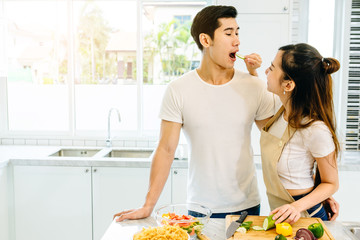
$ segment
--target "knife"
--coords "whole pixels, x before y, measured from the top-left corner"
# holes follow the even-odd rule
[[[243,211],[240,216],[238,220],[231,222],[231,223],[227,229],[226,233],[226,237],[227,239],[233,236],[235,232],[241,225],[243,221],[244,221],[248,214],[247,211]]]

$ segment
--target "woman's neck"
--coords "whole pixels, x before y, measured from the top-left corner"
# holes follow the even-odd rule
[[[279,98],[281,99],[279,100],[281,100],[284,107],[284,118],[288,123],[288,118],[290,114],[291,110],[291,101],[288,97],[284,96]]]

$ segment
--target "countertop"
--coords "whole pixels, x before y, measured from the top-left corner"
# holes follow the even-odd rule
[[[117,148],[95,147],[77,147],[69,146],[71,147],[61,146],[10,146],[0,145],[0,168],[6,166],[10,163],[14,165],[37,166],[60,166],[83,167],[151,167],[151,158],[132,158],[104,157],[100,154],[92,157],[64,157],[48,156],[61,149],[100,149],[108,151],[112,149],[143,149],[141,148]],[[174,160],[172,167],[181,168],[188,168],[188,160]]]
[[[72,148],[92,149],[97,147],[37,146],[15,145],[0,145],[0,176],[2,171],[6,171],[6,167],[10,165],[41,166],[58,166],[83,167],[150,167],[151,163],[151,158],[118,158],[92,157],[48,157],[59,149]],[[358,214],[359,210],[356,198],[356,193],[350,184],[344,184],[335,197],[340,203],[342,207],[342,220],[354,221],[359,222]],[[358,182],[358,175],[357,171],[360,171],[360,165],[359,158],[360,152],[354,153],[345,153],[346,159],[342,160],[339,165],[340,176],[351,176],[346,181],[351,181]],[[104,240],[108,239],[113,234],[118,234],[123,231],[124,226],[137,229],[146,226],[156,226],[156,222],[151,218],[144,220],[126,222],[119,224],[113,222],[104,236]],[[212,240],[224,239],[224,220],[211,220],[208,226],[204,231]],[[341,236],[344,232],[341,222],[328,222],[326,224],[337,239],[352,239]],[[188,160],[173,160],[172,168],[188,168]],[[255,164],[257,169],[261,170],[261,165],[259,160],[259,156],[255,156]]]
[[[0,145],[0,168],[6,166],[11,162],[13,165],[56,166],[67,166],[90,167],[150,167],[151,163],[151,158],[111,158],[92,156],[94,157],[50,157],[49,155],[63,148],[84,149],[106,149],[106,147],[88,147],[80,146],[82,147],[66,146],[38,146],[16,145]],[[340,171],[360,171],[360,152],[344,152],[338,167]],[[184,168],[188,168],[188,162],[185,158],[184,160],[174,160],[172,167]],[[260,156],[254,156],[254,161],[257,169],[261,169],[261,163]],[[116,149],[130,149],[128,148],[113,148]]]
[[[118,223],[113,221],[103,236],[101,240],[132,240],[133,235],[144,227],[157,226],[155,219],[153,217],[149,217],[141,220],[130,220]],[[212,240],[225,240],[225,219],[210,219],[203,231],[204,234]],[[324,221],[325,224],[333,236],[337,240],[355,240],[355,239],[344,226],[342,222],[336,221],[331,222],[329,221]]]

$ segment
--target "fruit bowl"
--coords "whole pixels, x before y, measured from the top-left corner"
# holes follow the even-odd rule
[[[155,214],[155,218],[159,226],[160,225],[167,225],[178,226],[188,232],[188,234],[192,237],[200,234],[203,228],[207,223],[212,213],[210,209],[202,205],[193,203],[189,204],[174,204],[166,205],[156,209]]]

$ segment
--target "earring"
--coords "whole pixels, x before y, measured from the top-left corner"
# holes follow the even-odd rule
[[[283,93],[285,95],[286,94],[285,89]]]

